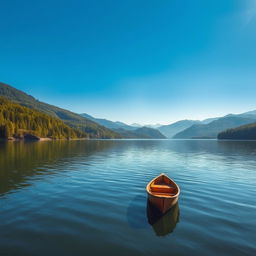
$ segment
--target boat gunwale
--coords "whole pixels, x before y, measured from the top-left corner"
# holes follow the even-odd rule
[[[147,184],[146,189],[147,193],[151,196],[158,198],[167,199],[173,199],[179,196],[180,193],[180,189],[176,182],[175,182],[165,174],[163,173],[161,173],[161,174],[154,178]],[[176,187],[177,187],[178,191],[175,195],[171,195],[165,196],[155,195],[151,192],[149,188],[150,188],[150,186],[153,182],[155,180],[161,176],[163,175],[165,176],[173,182]]]

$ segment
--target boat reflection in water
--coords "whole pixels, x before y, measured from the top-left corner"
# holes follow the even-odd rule
[[[157,236],[164,236],[169,234],[173,232],[176,226],[176,225],[179,221],[179,214],[180,216],[179,206],[177,202],[169,211],[167,211],[164,215],[157,210],[150,202],[148,199],[147,204],[147,212],[148,222],[153,228],[153,229]]]

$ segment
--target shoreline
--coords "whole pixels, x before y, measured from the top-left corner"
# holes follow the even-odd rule
[[[7,141],[12,142],[20,142],[18,141],[23,142],[32,142],[49,141],[53,141],[68,140],[66,141],[75,140],[89,140],[89,138],[71,138],[67,139],[67,138],[58,139],[54,139],[46,137],[42,137],[42,138],[39,137],[35,139],[34,137],[34,139],[30,138],[18,138],[10,137],[8,138],[0,138],[0,141],[9,142]]]
[[[68,139],[66,138],[58,139],[54,139],[46,137],[39,138],[35,139],[27,138],[18,138],[10,137],[8,138],[0,138],[0,142],[35,142],[54,141],[70,141],[97,140],[105,140],[109,141],[113,140],[122,141],[129,141],[137,140],[141,141],[146,140],[151,140],[151,141],[155,140],[166,141],[170,140],[177,141],[216,141],[221,142],[226,141],[224,142],[231,141],[235,141],[239,142],[240,141],[255,142],[256,140],[252,140],[246,139],[248,140],[242,139],[217,139],[210,138],[212,139],[206,138],[203,139],[201,138],[194,139],[196,138],[190,139],[185,138],[183,139],[174,139],[168,138],[164,139],[148,138],[72,138]]]

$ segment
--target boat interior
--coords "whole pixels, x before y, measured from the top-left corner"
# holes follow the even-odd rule
[[[167,177],[163,175],[161,175],[150,184],[150,190],[154,195],[161,196],[173,196],[177,194],[178,192],[177,186],[176,186],[174,182],[173,182]]]

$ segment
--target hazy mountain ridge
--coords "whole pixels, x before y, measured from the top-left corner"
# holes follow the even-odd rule
[[[222,117],[215,117],[213,118],[208,118],[200,121],[201,124],[207,124],[211,122],[219,119],[220,118]]]
[[[165,139],[166,137],[159,131],[155,129],[144,126],[145,127],[140,127],[134,130],[127,130],[122,128],[116,129],[116,133],[117,132],[123,136],[123,137],[128,138],[135,138],[152,139]]]
[[[173,137],[176,138],[217,138],[217,135],[221,132],[227,129],[234,128],[242,125],[249,124],[255,122],[256,118],[256,117],[252,116],[251,118],[245,117],[241,114],[239,115],[228,115],[213,121],[207,124],[195,124],[179,133],[178,133]]]
[[[157,129],[168,138],[172,138],[177,134],[190,127],[195,124],[207,124],[220,118],[208,118],[204,120],[186,120],[188,119],[178,121],[168,125],[163,125],[158,127]]]
[[[158,127],[158,130],[164,135],[168,138],[172,138],[174,135],[186,129],[187,128],[192,126],[193,124],[200,123],[200,121],[194,120],[180,120],[182,121],[178,121],[169,125],[165,125]]]
[[[134,124],[135,126],[125,124],[125,123],[118,121],[112,121],[105,119],[100,118],[96,118],[92,116],[85,113],[81,115],[106,127],[118,133],[124,137],[127,138],[149,138],[153,139],[153,138],[157,139],[157,138],[161,139],[166,138],[159,130],[148,126],[142,126],[138,124]]]
[[[130,130],[134,130],[138,127],[135,127],[131,126],[119,121],[111,121],[107,119],[100,118],[96,118],[88,114],[84,113],[80,114],[80,115],[88,119],[106,127],[106,128],[113,129],[123,129]]]

